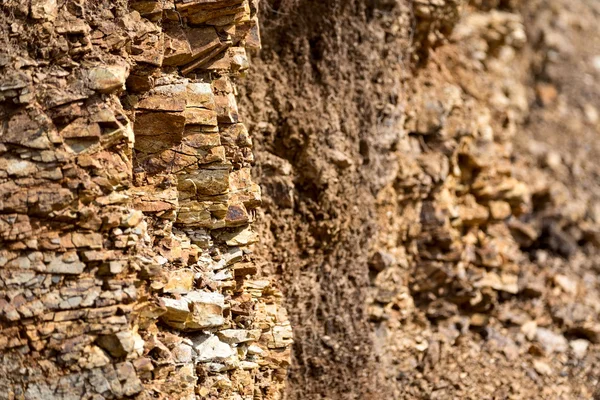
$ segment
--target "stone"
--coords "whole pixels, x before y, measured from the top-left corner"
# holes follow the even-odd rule
[[[193,354],[192,347],[187,344],[181,343],[173,347],[172,354],[176,362],[181,363],[187,363],[192,362],[193,358]]]
[[[185,32],[179,24],[170,24],[165,27],[165,52],[163,61],[163,65],[168,66],[173,66],[184,65],[192,60],[192,50]]]
[[[506,219],[511,216],[512,212],[511,208],[509,203],[502,201],[491,201],[489,204],[490,214],[492,218],[498,220],[502,220]]]
[[[134,131],[137,136],[173,135],[175,137],[167,142],[171,143],[176,143],[180,141],[185,123],[185,117],[183,113],[171,112],[140,112],[136,114],[136,119],[134,125]]]
[[[133,352],[135,344],[134,335],[129,331],[122,331],[114,334],[108,335],[101,335],[97,340],[97,344],[115,358],[124,357]]]
[[[236,353],[231,347],[231,346],[219,340],[218,336],[212,335],[201,335],[192,339],[193,343],[193,347],[197,354],[196,361],[199,362],[221,362],[234,357]]]
[[[184,113],[186,120],[186,125],[200,125],[217,126],[217,114],[215,111],[201,108],[187,108]]]
[[[190,226],[207,227],[207,228],[212,227],[214,223],[209,204],[203,202],[191,201],[182,202],[177,212],[176,223]]]
[[[577,289],[578,285],[576,280],[572,279],[565,275],[556,274],[553,279],[556,285],[558,286],[566,293],[574,295],[577,294]]]
[[[224,299],[223,295],[216,293],[194,291],[179,299],[161,298],[167,309],[166,313],[161,316],[163,322],[172,327],[183,330],[188,331],[198,330],[221,326],[224,322],[223,312],[224,306]]]
[[[188,174],[181,174],[177,176],[178,182],[178,190],[182,192],[187,192],[194,196],[197,195],[216,195],[226,193],[229,189],[229,171],[224,169],[219,169],[215,170],[201,170]]]
[[[369,267],[375,271],[380,272],[393,265],[396,264],[396,260],[392,254],[382,251],[376,251],[369,261]]]
[[[80,365],[82,368],[89,369],[101,367],[107,365],[112,361],[110,359],[102,349],[97,346],[91,345],[86,351],[86,358],[80,361]]]
[[[532,340],[536,337],[537,327],[537,323],[534,321],[528,321],[521,326],[521,332],[525,335],[528,340]]]
[[[43,19],[53,21],[57,18],[58,12],[58,7],[57,0],[33,0],[31,3],[31,17],[34,19]]]
[[[249,355],[260,355],[264,354],[264,351],[260,346],[253,344],[249,346],[248,345],[247,351]]]
[[[114,65],[110,66],[100,66],[89,69],[87,78],[88,80],[88,87],[101,93],[111,93],[119,89],[124,89],[124,85],[129,74],[128,68],[124,65]]]
[[[557,352],[559,353],[564,352],[568,350],[568,341],[562,334],[558,334],[551,331],[545,328],[537,327],[535,339],[539,342],[546,353],[549,354]]]
[[[164,34],[160,33],[153,34],[148,34],[141,40],[136,40],[132,46],[132,51],[133,53],[132,58],[139,63],[145,63],[157,67],[161,67],[163,63],[164,53]]]
[[[66,139],[79,138],[100,138],[102,133],[99,124],[95,123],[91,123],[87,120],[83,118],[78,118],[60,131],[60,136]]]
[[[21,145],[26,147],[40,150],[49,149],[51,146],[50,136],[52,132],[56,130],[48,116],[38,111],[32,110],[20,110],[12,115],[8,121],[7,130],[0,135],[0,143],[14,144]]]
[[[239,116],[236,99],[232,92],[228,94],[223,94],[215,95],[215,101],[217,116],[218,121],[223,123],[232,124],[237,123],[239,119]]]
[[[79,261],[66,261],[62,258],[54,257],[46,267],[46,272],[56,274],[77,275],[82,273],[85,267],[85,264]]]
[[[244,205],[245,204],[230,204],[228,208],[227,207],[227,212],[225,216],[225,223],[227,227],[235,227],[239,226],[244,225],[250,222],[250,217]]]
[[[18,177],[23,177],[34,174],[37,170],[37,166],[33,163],[26,160],[6,160],[7,164],[5,168],[0,168],[4,170],[10,175]]]
[[[575,357],[579,359],[583,359],[586,355],[589,347],[590,342],[584,339],[577,339],[569,342],[569,345]]]
[[[258,271],[257,266],[253,263],[239,263],[235,265],[234,264],[233,270],[234,276],[237,277],[245,277],[249,275],[256,275]]]
[[[553,371],[551,367],[547,363],[540,360],[534,360],[533,363],[534,369],[541,375],[552,375]]]
[[[210,84],[201,82],[192,82],[187,84],[186,89],[185,96],[187,103],[187,107],[200,107],[210,109],[215,109],[215,101],[213,92]]]
[[[167,293],[178,294],[184,294],[189,292],[192,290],[194,283],[194,271],[190,269],[183,269],[170,272],[168,280],[166,284],[163,288],[163,292]]]
[[[260,330],[229,329],[228,329],[217,331],[216,334],[222,342],[229,344],[236,344],[250,342],[259,340],[261,334]]]
[[[256,16],[247,24],[249,28],[246,33],[242,39],[246,48],[255,50],[259,50],[263,47],[261,46],[260,31],[260,27],[258,22],[258,18]]]
[[[189,61],[198,59],[204,56],[220,46],[221,44],[219,37],[216,31],[213,27],[201,27],[203,28],[190,29],[186,32],[191,52],[191,58]]]
[[[225,265],[229,265],[233,264],[242,260],[243,256],[243,252],[241,248],[237,247],[232,247],[227,249],[227,252],[222,255],[222,259],[225,261]]]
[[[123,362],[125,363],[118,364],[116,370],[119,379],[122,383],[122,391],[125,396],[132,396],[144,390],[144,388],[140,380],[135,373],[134,365],[129,362]]]
[[[538,83],[536,87],[536,92],[541,103],[545,106],[547,106],[554,102],[558,95],[558,91],[554,85],[545,83]]]
[[[260,367],[261,366],[257,363],[249,361],[241,361],[239,364],[239,368],[243,370],[247,370],[256,369]]]
[[[181,112],[185,111],[186,103],[185,99],[179,98],[174,98],[167,95],[153,95],[146,97],[136,104],[136,109],[140,109],[158,111],[162,111]]]
[[[258,235],[248,226],[243,228],[239,228],[233,231],[221,233],[218,238],[226,242],[227,246],[243,246],[258,242]]]
[[[221,145],[221,139],[219,133],[189,133],[187,130],[182,142],[184,145],[194,149],[210,149]]]
[[[194,13],[193,9],[188,9],[187,12],[189,16],[188,21],[193,24],[200,24],[223,25],[238,22],[243,22],[244,17],[246,12],[250,12],[247,8],[247,3],[239,0],[230,0],[228,1],[224,1],[217,7],[212,7],[208,8],[204,7],[201,10],[197,9]],[[224,22],[220,20],[224,18]]]
[[[279,323],[274,325],[271,330],[270,334],[267,338],[267,346],[271,349],[284,348],[290,345],[293,341],[293,335],[291,326],[289,322],[285,323]],[[264,332],[262,336],[265,336]]]
[[[98,233],[88,232],[90,233],[77,232],[73,232],[71,239],[74,246],[79,248],[83,248],[98,249],[102,248],[103,238],[102,234]]]
[[[484,273],[484,278],[474,283],[474,287],[490,287],[496,290],[501,291],[507,292],[513,294],[517,294],[519,291],[518,281],[518,277],[514,275],[505,274],[499,275],[493,272]]]

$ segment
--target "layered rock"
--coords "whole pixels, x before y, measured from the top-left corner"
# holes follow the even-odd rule
[[[102,1],[93,6],[79,1],[57,2],[38,0],[25,4],[6,2],[2,6],[1,32],[7,39],[0,55],[0,245],[1,398],[51,399],[74,398],[279,398],[288,361],[291,332],[279,292],[252,261],[251,245],[258,240],[251,227],[255,210],[260,204],[260,188],[251,181],[252,141],[239,119],[231,76],[244,74],[248,67],[245,49],[259,47],[256,3],[245,0],[131,1],[129,5]]]

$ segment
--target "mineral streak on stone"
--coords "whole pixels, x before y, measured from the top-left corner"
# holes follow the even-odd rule
[[[289,340],[271,357],[270,349],[282,322],[281,294],[266,280],[258,287],[244,283],[260,273],[245,247],[257,239],[250,229],[254,209],[260,205],[260,191],[250,178],[251,140],[238,115],[234,86],[228,76],[247,69],[244,44],[258,48],[256,7],[243,0],[152,1],[107,2],[91,7],[85,2],[35,0],[21,4],[10,1],[3,3],[0,29],[10,29],[16,40],[0,47],[0,297],[0,389],[2,398],[49,399],[194,398],[280,399],[289,357]],[[38,49],[39,63],[29,58],[29,49]]]

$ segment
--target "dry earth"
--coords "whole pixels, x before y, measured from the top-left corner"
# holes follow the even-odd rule
[[[279,276],[296,339],[287,390],[288,398],[503,399],[590,399],[598,386],[600,290],[598,276],[598,152],[599,7],[595,1],[550,1],[411,2],[381,1],[270,1],[262,5],[263,50],[253,58],[253,74],[243,85],[241,110],[257,140],[255,176],[263,188],[262,241],[257,251],[269,273]]]

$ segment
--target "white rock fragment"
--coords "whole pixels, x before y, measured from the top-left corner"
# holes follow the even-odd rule
[[[196,360],[199,362],[223,362],[236,355],[236,354],[232,347],[225,343],[220,341],[218,337],[214,335],[201,335],[193,340],[194,345],[193,346],[197,354]]]
[[[254,362],[246,361],[241,361],[239,364],[239,368],[243,370],[247,370],[259,368],[259,364]]]
[[[551,375],[553,372],[552,368],[546,363],[542,361],[538,360],[534,360],[533,363],[534,369],[541,375]]]
[[[536,333],[536,339],[541,345],[546,353],[563,352],[568,349],[568,344],[567,340],[563,335],[555,333],[548,329],[542,328],[537,328]]]
[[[184,343],[180,343],[173,348],[172,354],[176,362],[181,363],[188,363],[192,361],[193,357],[193,352],[192,347]]]
[[[587,352],[590,342],[584,339],[578,339],[574,340],[569,343],[572,350],[576,358],[580,359],[584,358]]]
[[[247,351],[249,355],[260,355],[264,353],[263,349],[257,345],[253,345],[255,344],[248,346],[248,347]]]

